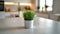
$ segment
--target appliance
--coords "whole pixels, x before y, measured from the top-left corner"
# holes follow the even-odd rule
[[[0,11],[4,11],[4,0],[0,0]]]

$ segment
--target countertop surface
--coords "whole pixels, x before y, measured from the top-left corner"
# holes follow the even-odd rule
[[[0,34],[60,34],[60,22],[52,20],[39,17],[35,17],[34,22],[34,28],[32,29],[17,29],[19,28],[15,29],[10,29],[6,30],[8,29],[4,30],[0,30]],[[5,26],[8,27],[20,26],[24,26],[24,21],[22,17],[6,17],[8,18],[0,19],[0,23],[3,24],[4,28]],[[13,23],[13,24],[12,25],[12,23]]]

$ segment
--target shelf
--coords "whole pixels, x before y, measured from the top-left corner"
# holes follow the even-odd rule
[[[4,2],[4,5],[11,5],[18,6],[18,3],[16,2]]]

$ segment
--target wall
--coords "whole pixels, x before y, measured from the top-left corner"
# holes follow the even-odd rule
[[[60,13],[60,0],[53,0],[53,13]]]
[[[26,3],[31,3],[31,1],[29,0],[3,0],[6,2],[15,2]],[[7,7],[8,7],[15,11],[17,11],[18,6],[14,6],[13,5],[9,6],[4,6]]]
[[[32,6],[32,10],[36,11],[36,0],[31,0]]]
[[[12,11],[17,11],[18,6],[12,6],[14,5],[6,6],[5,4],[5,8],[9,7]]]

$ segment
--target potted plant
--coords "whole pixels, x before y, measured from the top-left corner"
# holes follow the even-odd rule
[[[21,11],[21,7],[19,5],[18,10],[19,11]]]
[[[45,6],[45,10],[47,13],[47,8],[50,6],[46,5]]]
[[[35,14],[34,13],[32,10],[26,10],[23,14],[25,22],[25,28],[33,28],[33,23]]]
[[[46,5],[45,4],[45,8],[48,8],[50,6]]]
[[[22,11],[21,12],[21,7],[19,5],[18,10],[18,15],[21,16],[20,14]]]
[[[37,10],[39,13],[40,6],[37,6]]]

